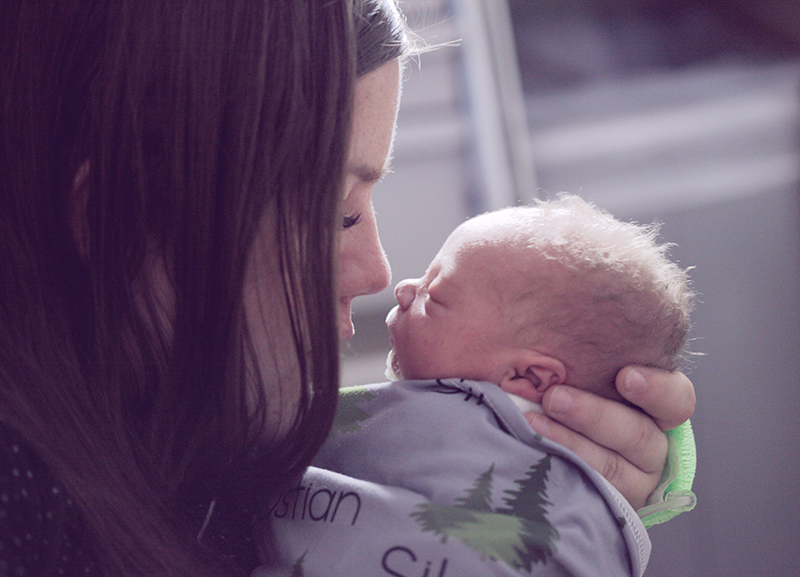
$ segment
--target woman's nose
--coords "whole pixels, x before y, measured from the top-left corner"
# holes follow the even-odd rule
[[[409,308],[413,302],[416,294],[416,281],[413,279],[408,279],[401,281],[396,285],[395,292],[395,296],[401,310],[405,310]]]
[[[377,293],[388,287],[391,279],[391,268],[381,245],[376,225],[373,218],[365,217],[365,222],[361,223],[351,231],[347,231],[341,236],[339,281],[339,292],[342,297],[353,298],[360,296]]]
[[[385,253],[382,247],[376,230],[373,236],[364,248],[364,261],[363,268],[365,273],[364,278],[364,289],[362,294],[373,294],[384,290],[389,284],[391,280],[391,268]]]

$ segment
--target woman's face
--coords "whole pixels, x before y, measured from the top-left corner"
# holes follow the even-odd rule
[[[391,270],[380,242],[371,197],[373,187],[388,170],[400,93],[400,65],[396,59],[361,77],[356,83],[353,128],[346,170],[343,206],[343,229],[340,239],[340,259],[338,273],[339,326],[341,341],[349,340],[355,334],[351,316],[351,302],[356,297],[378,292],[387,287],[391,279]]]

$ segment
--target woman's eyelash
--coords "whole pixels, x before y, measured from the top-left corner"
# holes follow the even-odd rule
[[[343,218],[343,229],[347,229],[352,227],[356,225],[361,221],[362,215],[361,213],[358,213],[354,215],[345,215]]]

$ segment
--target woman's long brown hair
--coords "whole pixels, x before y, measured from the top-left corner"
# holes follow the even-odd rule
[[[336,404],[339,353],[333,296],[340,189],[349,134],[356,65],[351,2],[323,0],[213,0],[45,0],[3,2],[0,17],[0,419],[25,437],[77,503],[108,575],[228,575],[224,553],[196,539],[210,499],[250,512],[261,499],[301,475],[327,434]],[[289,323],[274,323],[268,309],[264,330],[276,347],[274,355],[294,362],[295,372],[262,371],[243,304],[250,265],[263,268],[258,281],[269,283],[267,304]],[[276,407],[289,424],[273,442],[263,442],[279,391],[300,391],[297,407]],[[274,265],[253,260],[256,236],[274,250]]]

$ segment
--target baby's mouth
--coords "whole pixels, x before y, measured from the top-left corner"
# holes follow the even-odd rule
[[[402,380],[402,377],[400,368],[396,353],[394,348],[392,348],[387,355],[385,377],[391,381],[397,381]]]

